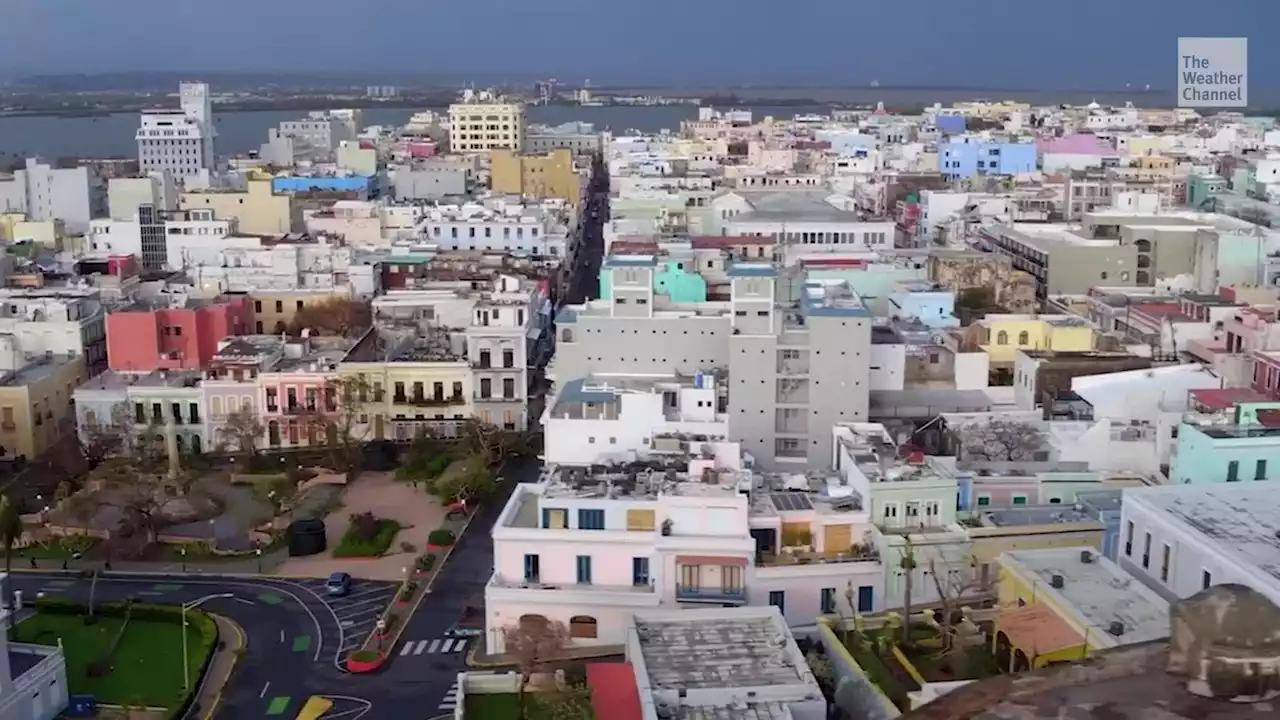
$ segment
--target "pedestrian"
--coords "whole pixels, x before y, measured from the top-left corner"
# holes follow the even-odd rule
[[[64,558],[62,562],[62,567],[60,568],[64,571],[68,569],[68,563],[66,559]]]
[[[111,563],[109,559],[104,562],[104,570],[107,571],[111,571],[112,569]]]
[[[33,555],[30,559],[30,565],[31,569],[37,569],[37,566],[38,567],[36,558]]]

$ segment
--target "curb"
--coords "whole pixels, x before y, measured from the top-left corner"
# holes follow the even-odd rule
[[[384,637],[384,656],[388,659],[408,624],[409,619],[416,613],[423,602],[430,594],[433,584],[443,570],[454,550],[471,525],[475,517],[479,514],[481,508],[477,507],[476,511],[467,517],[466,521],[456,534],[455,542],[450,545],[439,561],[432,576],[402,619],[392,630],[392,635],[388,638]],[[394,601],[379,615],[380,619],[385,619],[386,615],[398,607],[404,608],[398,601]]]
[[[480,660],[477,656],[481,654],[479,650],[479,645],[473,645],[465,656],[465,665],[472,668],[505,668],[512,667],[518,663],[512,661],[502,661]],[[604,657],[614,656],[620,654],[616,648],[607,650],[602,647],[597,653],[589,648],[583,648],[584,653],[576,653],[568,657],[557,659],[551,662],[563,662],[586,661]]]
[[[222,687],[218,689],[208,709],[201,716],[201,720],[213,720],[221,703],[224,690],[230,683],[231,679],[234,675],[240,659],[240,651],[247,647],[246,637],[242,627],[233,620],[225,616],[209,613],[215,620],[215,624],[220,620],[232,628],[236,636],[234,647],[231,648],[232,660]],[[198,698],[209,678],[207,673],[196,693]],[[192,716],[188,712],[188,717]]]

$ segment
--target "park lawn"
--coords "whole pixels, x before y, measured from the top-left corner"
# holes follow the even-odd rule
[[[363,540],[355,537],[350,529],[343,535],[338,546],[332,553],[334,558],[381,557],[388,551],[402,526],[398,521],[381,517],[377,521],[377,532],[371,540]]]
[[[183,699],[181,651],[182,641],[178,624],[145,620],[131,620],[117,649],[112,671],[101,677],[89,677],[89,666],[106,653],[123,623],[123,618],[99,617],[93,625],[86,626],[81,615],[50,613],[37,613],[16,626],[18,641],[56,646],[61,637],[66,660],[68,692],[94,695],[99,703],[125,705],[134,704],[170,708],[177,706]],[[203,643],[198,628],[188,620],[188,653],[192,689],[198,685],[200,668],[212,647]]]
[[[519,696],[514,693],[495,693],[491,694],[467,694],[464,700],[464,715],[470,720],[519,720]],[[553,708],[539,701],[539,694],[534,692],[526,692],[527,720],[554,720]],[[588,712],[581,720],[591,720],[594,714]]]

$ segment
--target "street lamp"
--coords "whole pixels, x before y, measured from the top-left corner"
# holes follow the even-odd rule
[[[222,593],[205,596],[181,605],[181,630],[182,642],[183,684],[184,692],[189,690],[189,667],[186,612],[210,600],[232,598],[234,593]]]

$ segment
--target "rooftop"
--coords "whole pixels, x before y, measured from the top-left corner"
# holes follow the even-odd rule
[[[1020,526],[1095,523],[1102,529],[1102,523],[1094,513],[1083,508],[1078,509],[1071,505],[1051,504],[1036,506],[1022,506],[994,509],[981,512],[977,516],[983,527],[1016,527]]]
[[[76,391],[87,390],[124,390],[132,387],[143,388],[170,388],[195,387],[199,385],[201,375],[200,371],[154,371],[146,373],[129,373],[112,370],[108,370],[81,384]]]
[[[565,498],[652,501],[664,495],[675,495],[705,497],[736,497],[740,491],[750,487],[750,471],[711,469],[695,477],[681,467],[687,467],[687,461],[677,460],[670,462],[655,460],[605,466],[577,467],[550,466],[545,472],[542,496],[547,499]]]
[[[1107,559],[1091,549],[1080,547],[1059,547],[1042,549],[1007,551],[1004,555],[1006,560],[1023,574],[1034,577],[1037,582],[1036,594],[1044,592],[1053,594],[1078,615],[1077,620],[1087,623],[1087,631],[1095,638],[1112,637],[1112,623],[1119,622],[1123,624],[1123,635],[1117,637],[1116,644],[1134,644],[1163,639],[1169,637],[1169,603]],[[1063,579],[1062,588],[1051,587],[1055,575]],[[1085,552],[1090,554],[1090,562],[1082,561]]]
[[[1203,537],[1205,542],[1225,557],[1234,558],[1240,565],[1256,567],[1275,580],[1280,580],[1280,494],[1268,483],[1216,483],[1199,485],[1180,485],[1137,489],[1126,492],[1126,500],[1144,505],[1167,515]]]

